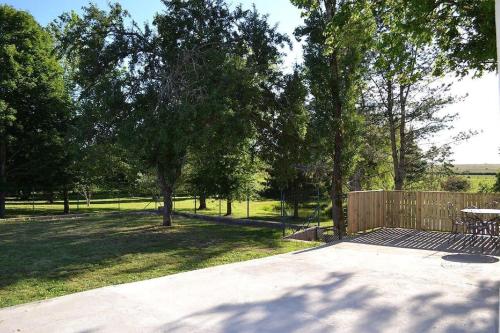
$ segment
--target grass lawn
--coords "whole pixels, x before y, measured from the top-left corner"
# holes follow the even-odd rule
[[[119,211],[133,211],[149,209],[156,209],[157,205],[162,203],[155,203],[151,198],[131,197],[127,198],[97,199],[91,201],[91,205],[87,207],[84,202],[70,201],[71,213],[89,213]],[[37,201],[33,202],[23,201],[7,201],[7,217],[18,217],[38,215],[63,214],[63,205],[62,201],[56,201],[52,204],[45,201]],[[250,202],[250,219],[258,219],[274,221],[280,221],[280,204],[279,200],[264,199],[262,200],[254,200]],[[299,211],[299,219],[295,220],[286,220],[290,223],[304,223],[313,212],[316,204],[312,203],[301,205]],[[194,200],[191,198],[175,198],[175,210],[185,212],[194,212]],[[233,212],[232,217],[239,218],[247,218],[247,205],[246,201],[235,201],[233,204]],[[207,199],[207,210],[196,211],[201,214],[210,215],[219,215],[219,200]],[[323,209],[321,213],[320,220],[322,225],[331,225],[331,219],[326,216]],[[224,215],[226,211],[226,201],[221,199],[221,214]],[[293,214],[290,207],[287,211],[289,215]],[[323,202],[323,206],[329,203]]]
[[[98,216],[82,219],[54,221],[34,221],[24,222],[4,221],[0,222],[0,307],[8,306],[67,294],[109,285],[142,280],[190,270],[262,257],[310,247],[318,244],[281,240],[281,231],[269,229],[218,225],[190,219],[176,219],[174,226],[170,228],[160,227],[160,216],[136,215],[128,216]]]
[[[125,211],[152,209],[156,208],[156,204],[151,198],[135,197],[129,197],[125,198],[93,199],[89,207],[86,206],[85,201],[81,200],[70,200],[70,207],[71,213],[86,213],[107,212],[124,210]],[[52,203],[43,200],[31,201],[8,200],[6,204],[7,217],[19,217],[37,215],[55,215],[63,213],[63,201],[57,200]]]

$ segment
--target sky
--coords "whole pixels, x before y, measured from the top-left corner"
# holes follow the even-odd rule
[[[479,133],[467,141],[453,146],[454,160],[456,164],[500,163],[500,100],[497,74],[491,73],[475,80],[469,77],[460,80],[454,78],[453,94],[460,95],[468,95],[465,99],[444,109],[443,112],[459,113],[459,117],[454,123],[454,129],[441,132],[432,141],[438,143],[449,142],[451,137],[461,131],[474,130]],[[287,0],[227,0],[232,7],[240,4],[245,8],[250,8],[254,3],[259,12],[268,14],[270,22],[278,24],[278,30],[289,35],[293,42],[293,50],[285,49],[286,57],[283,65],[290,69],[296,62],[301,63],[302,51],[300,43],[293,38],[293,30],[302,23],[299,10]],[[29,11],[41,25],[46,25],[59,16],[63,12],[73,10],[79,11],[89,1],[81,0],[8,0],[3,2],[11,5],[17,8]],[[147,22],[151,23],[154,13],[162,10],[161,0],[123,0],[119,2],[128,10],[135,21],[139,23]],[[107,5],[108,0],[94,0],[101,8]]]

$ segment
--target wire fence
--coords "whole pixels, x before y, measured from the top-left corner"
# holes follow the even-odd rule
[[[238,200],[231,201],[231,216],[237,218],[257,219],[293,223],[313,223],[318,225],[327,223],[331,221],[329,213],[330,209],[330,203],[327,196],[313,192],[289,193],[284,191],[275,196],[248,197]],[[163,205],[163,201],[159,194],[146,195],[112,191],[108,192],[96,192],[88,197],[78,192],[70,192],[68,196],[69,213],[90,213],[120,211],[156,210]],[[12,195],[7,197],[6,206],[7,217],[14,217],[64,214],[64,202],[61,195],[33,192],[26,197]],[[207,197],[186,193],[175,193],[173,197],[173,211],[189,212],[198,214],[223,216],[228,214],[228,204],[226,199],[215,197]],[[314,215],[314,220],[310,217]]]

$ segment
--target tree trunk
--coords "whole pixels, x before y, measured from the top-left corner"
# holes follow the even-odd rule
[[[47,199],[48,203],[53,204],[54,202],[54,194],[52,191],[47,194]]]
[[[407,147],[406,149],[407,144],[406,131],[406,98],[405,93],[404,86],[400,86],[399,99],[401,114],[399,128],[399,140],[400,144],[399,155],[398,180],[398,189],[401,190],[405,187],[404,186],[406,175],[406,153]]]
[[[207,209],[206,198],[206,193],[205,195],[204,193],[200,195],[199,200],[199,206],[198,210],[203,210]]]
[[[343,181],[342,168],[343,136],[343,107],[340,95],[340,87],[339,64],[336,51],[334,51],[331,56],[330,61],[330,66],[333,76],[330,83],[330,90],[334,101],[333,109],[334,131],[335,129],[334,142],[333,161],[332,184],[331,194],[332,206],[332,217],[333,223],[337,230],[340,239],[342,239],[345,228],[344,216],[342,210],[342,185]],[[329,21],[333,18],[336,12],[336,6],[337,2],[334,0],[325,3],[327,16]]]
[[[402,179],[401,167],[399,167],[395,170],[394,185],[394,189],[399,191],[402,190],[403,190],[404,184],[403,177]]]
[[[1,142],[0,143],[0,218],[5,218],[6,211],[5,207],[6,199],[6,145],[4,141],[3,141]]]
[[[357,168],[352,177],[350,183],[350,190],[353,191],[361,191],[362,189],[361,181],[362,177],[362,170],[359,168]]]
[[[159,176],[160,180],[160,185],[163,198],[163,211],[162,209],[163,217],[163,226],[171,226],[172,224],[172,197],[173,193],[172,186],[166,181],[165,177],[161,176]]]
[[[90,207],[91,201],[91,197],[92,193],[90,189],[91,188],[86,188],[84,191],[84,193],[86,201],[86,206],[89,207]]]
[[[394,102],[393,85],[392,80],[387,80],[387,110],[389,126],[391,146],[391,155],[393,164],[394,184],[394,190],[402,190],[403,185],[402,181],[401,172],[400,157],[401,153],[398,149],[398,141],[396,133],[397,131],[396,121],[394,114]]]
[[[337,230],[339,235],[339,239],[342,239],[345,227],[344,218],[342,211],[342,168],[341,161],[342,147],[343,141],[340,132],[339,128],[335,136],[334,159],[333,173],[332,186],[332,217],[335,224],[336,222]]]
[[[228,216],[232,215],[232,201],[229,197],[227,200],[226,216]]]
[[[65,214],[69,214],[70,212],[70,207],[69,203],[68,192],[66,188],[64,188],[63,191],[63,195],[64,209],[63,213]]]
[[[163,226],[171,226],[172,224],[172,191],[170,186],[162,186],[163,204]]]

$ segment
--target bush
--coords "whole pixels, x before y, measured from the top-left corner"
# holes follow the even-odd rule
[[[494,192],[493,185],[490,185],[486,183],[480,182],[478,186],[478,193],[490,193]]]
[[[471,187],[471,184],[469,180],[465,178],[457,176],[451,176],[444,180],[441,184],[441,186],[442,190],[446,191],[455,192],[464,192],[468,191]]]
[[[500,192],[500,172],[498,173],[497,173],[496,177],[496,181],[494,185],[493,186],[493,192]]]

